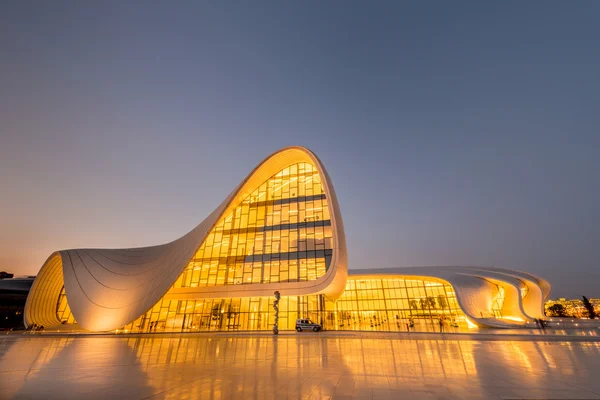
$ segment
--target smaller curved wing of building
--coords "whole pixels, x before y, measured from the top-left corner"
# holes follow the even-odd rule
[[[503,269],[476,267],[425,267],[361,270],[348,271],[345,235],[339,204],[329,175],[316,155],[303,147],[288,147],[271,155],[256,167],[205,220],[181,238],[163,245],[128,249],[80,249],[56,251],[46,260],[32,286],[24,311],[25,324],[56,328],[66,324],[91,331],[110,331],[123,328],[139,332],[268,329],[273,324],[272,297],[274,290],[281,292],[280,323],[283,329],[294,329],[296,318],[313,318],[329,329],[400,330],[423,323],[426,330],[434,319],[456,326],[466,324],[487,327],[508,327],[523,326],[537,318],[543,318],[543,304],[550,294],[550,283],[531,274]]]
[[[548,282],[531,274],[518,271],[497,268],[481,267],[448,267],[417,267],[363,270],[351,270],[350,279],[357,280],[364,279],[387,280],[391,279],[420,280],[427,282],[440,282],[448,284],[452,289],[452,297],[454,297],[468,324],[481,327],[502,328],[524,327],[538,319],[544,319],[544,303],[550,294],[551,287]],[[431,299],[431,295],[426,294],[419,297],[423,298]],[[437,304],[437,313],[440,314],[440,308]]]

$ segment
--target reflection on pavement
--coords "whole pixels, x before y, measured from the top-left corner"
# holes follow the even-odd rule
[[[0,341],[0,397],[21,399],[170,398],[241,398],[245,399],[331,397],[397,398],[402,396],[416,398],[504,398],[509,397],[552,398],[600,398],[600,381],[593,379],[600,364],[600,342],[436,340],[412,340],[353,336],[343,337],[306,334],[302,335],[228,337],[224,336],[190,335],[119,337],[94,336],[69,338],[49,337],[8,336]]]

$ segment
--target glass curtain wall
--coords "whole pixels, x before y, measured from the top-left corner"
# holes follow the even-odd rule
[[[336,303],[328,301],[321,295],[295,297],[281,296],[279,328],[283,330],[293,330],[297,318],[308,318],[330,330],[397,331],[440,331],[440,320],[443,331],[449,331],[467,328],[465,317],[457,303],[454,291],[449,284],[433,281],[402,279],[349,279],[344,293]],[[153,332],[184,332],[226,330],[271,330],[274,322],[273,297],[251,297],[238,299],[207,299],[191,301],[163,300],[146,314],[125,328],[130,331]]]
[[[505,294],[505,290],[502,286],[498,285],[497,286],[497,292],[492,301],[492,307],[491,309],[492,313],[492,317],[497,318],[501,318],[503,317],[502,310],[504,302]],[[482,317],[486,316],[482,312]]]
[[[57,317],[63,324],[71,324],[76,323],[71,312],[67,299],[64,286],[63,286],[58,299],[56,311]]]
[[[279,329],[284,330],[294,330],[296,318],[308,318],[322,325],[327,330],[399,331],[448,331],[467,328],[465,316],[457,303],[453,288],[445,282],[413,279],[385,278],[381,279],[348,279],[344,294],[335,302],[327,301],[322,295],[302,296],[282,296],[279,305]],[[122,329],[134,332],[188,332],[244,330],[271,330],[274,322],[273,297],[251,297],[229,299],[161,300],[148,312]],[[66,323],[75,323],[62,289],[57,306],[57,317]],[[495,298],[493,308],[498,307],[500,298]]]
[[[247,298],[228,299],[176,300],[163,300],[157,303],[152,309],[132,323],[122,329],[133,332],[199,332],[203,331],[272,330],[274,322],[273,297],[249,297]],[[318,295],[312,296],[282,296],[279,303],[279,320],[278,325],[280,330],[295,330],[295,323],[297,318],[309,318],[316,322],[323,321],[323,297]]]
[[[317,168],[307,163],[298,163],[283,169],[258,187],[227,215],[217,223],[174,286],[178,288],[265,283],[292,282],[314,280],[325,274],[331,260],[333,244],[331,223],[328,203]]]
[[[396,331],[431,331],[450,330],[467,326],[464,314],[457,303],[455,294],[451,285],[436,281],[393,278],[383,279],[348,279],[345,291],[336,304],[336,317],[333,322],[331,316],[328,320],[335,323],[335,327],[329,327],[329,329],[350,330]]]

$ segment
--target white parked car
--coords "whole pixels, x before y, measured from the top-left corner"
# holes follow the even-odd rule
[[[322,325],[313,322],[309,319],[297,319],[296,322],[296,329],[299,333],[300,332],[304,330],[311,330],[315,332],[321,331],[322,329]]]

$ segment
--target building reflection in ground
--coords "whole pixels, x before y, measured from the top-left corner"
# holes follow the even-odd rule
[[[429,398],[444,397],[471,398],[534,397],[570,398],[577,397],[600,398],[600,383],[593,379],[599,365],[600,342],[586,342],[438,340],[414,340],[396,339],[389,335],[380,337],[366,334],[349,337],[308,333],[273,336],[261,335],[149,335],[122,337],[33,337],[9,335],[0,342],[0,391],[7,398],[123,398],[205,398],[209,399],[230,398],[258,399],[269,398],[304,398],[312,394],[316,398],[330,396],[358,396],[392,398],[407,396]]]

